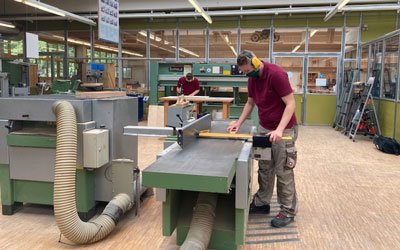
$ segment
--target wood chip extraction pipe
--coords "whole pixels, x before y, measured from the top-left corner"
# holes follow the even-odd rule
[[[77,125],[75,112],[73,107],[68,101],[58,101],[53,104],[53,110],[56,114],[57,128],[56,151],[54,189],[54,212],[57,226],[62,234],[71,241],[77,244],[81,244],[92,243],[100,240],[107,236],[115,227],[121,216],[127,211],[132,208],[133,204],[129,195],[121,193],[113,198],[106,207],[101,215],[94,220],[89,222],[82,222],[78,216],[76,205],[76,170],[77,148]]]
[[[207,250],[210,241],[215,218],[215,210],[217,205],[218,195],[217,193],[207,193],[201,192],[198,196],[197,203],[194,209],[189,231],[187,236],[184,242],[180,248],[180,250]]]

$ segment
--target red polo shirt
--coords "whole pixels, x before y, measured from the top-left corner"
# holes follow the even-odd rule
[[[250,77],[248,80],[248,96],[253,98],[258,108],[259,122],[262,127],[271,130],[275,130],[278,126],[286,106],[281,98],[288,95],[293,92],[286,71],[274,64],[263,62],[264,66],[262,75],[256,78]],[[286,128],[292,128],[297,123],[296,120],[295,114],[293,114]]]
[[[183,88],[183,94],[185,95],[189,95],[193,93],[195,91],[200,89],[199,80],[198,82],[197,78],[192,78],[194,79],[190,82],[189,83],[186,79],[186,77],[181,77],[178,81],[177,87]]]

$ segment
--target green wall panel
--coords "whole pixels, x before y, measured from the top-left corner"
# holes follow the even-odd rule
[[[300,124],[301,124],[302,108],[302,94],[296,94],[294,95],[295,97],[295,103],[296,107],[295,112],[297,120],[297,123]]]
[[[172,18],[168,19],[161,19],[153,20],[153,21],[149,23],[149,28],[152,29],[176,29],[177,27],[177,20],[175,19],[171,19]]]
[[[149,28],[149,25],[147,19],[120,19],[120,28],[124,30],[134,30],[145,29]],[[174,18],[173,20],[175,20]]]
[[[227,28],[237,29],[238,25],[239,22],[238,17],[230,17],[228,18],[226,17],[220,20],[215,20],[215,18],[213,18],[213,23],[209,25],[209,28],[212,29],[224,28],[229,29]]]
[[[196,19],[190,18],[183,18],[179,19],[179,28],[182,29],[204,29],[208,27],[208,23],[201,17]]]
[[[350,14],[346,14],[346,26],[349,27],[358,27],[360,22],[360,15],[362,14],[358,13],[348,13]]]
[[[331,125],[334,119],[336,107],[336,95],[307,95],[306,108],[306,117],[305,121],[306,125]]]
[[[267,17],[263,17],[259,16],[258,17],[254,16],[244,16],[240,21],[240,27],[243,28],[255,28],[253,29],[260,28],[268,28],[270,27],[272,23],[271,18]]]
[[[379,106],[379,114],[378,112],[379,122],[382,136],[383,135],[389,137],[393,137],[394,127],[394,119],[395,105],[394,101],[381,100]]]
[[[343,19],[342,15],[337,15],[332,18],[326,22],[324,22],[323,18],[324,20],[325,15],[321,15],[316,14],[312,15],[308,15],[307,17],[308,21],[308,26],[311,27],[341,27],[343,24]],[[294,26],[298,26],[300,25],[296,25]]]
[[[367,42],[386,34],[390,32],[395,30],[396,12],[392,11],[393,12],[373,12],[363,13],[363,19],[362,21],[363,25],[367,25],[367,30],[362,31],[361,39],[362,43]]]
[[[306,18],[298,17],[283,16],[279,17],[278,15],[278,18],[274,18],[274,27],[279,27],[277,28],[284,27],[306,27],[307,25],[307,20]]]

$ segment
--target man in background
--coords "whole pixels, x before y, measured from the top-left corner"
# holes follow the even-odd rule
[[[178,95],[194,96],[198,94],[200,90],[200,86],[199,82],[197,78],[194,78],[192,73],[187,73],[185,77],[181,77],[178,81],[177,86],[177,91]]]

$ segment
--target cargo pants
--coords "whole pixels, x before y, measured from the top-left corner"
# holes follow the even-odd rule
[[[260,160],[259,162],[258,177],[259,189],[254,196],[254,201],[256,206],[270,204],[273,193],[275,181],[275,175],[277,182],[277,200],[280,205],[280,212],[289,217],[295,217],[298,207],[295,185],[295,181],[293,168],[295,167],[297,159],[297,151],[295,147],[295,143],[298,133],[298,127],[297,125],[292,128],[283,130],[283,136],[291,136],[293,140],[281,140],[272,144],[272,155],[271,160]],[[258,133],[267,133],[271,131],[266,129],[260,125],[258,128]]]

